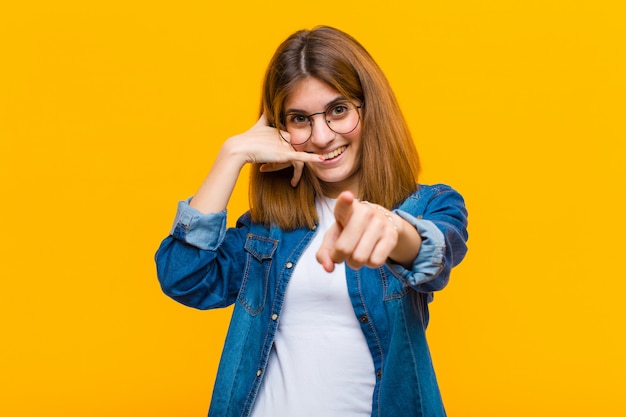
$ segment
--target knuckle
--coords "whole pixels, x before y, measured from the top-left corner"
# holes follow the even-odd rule
[[[349,250],[348,252],[347,248],[337,245],[334,250],[333,253],[334,256],[337,257],[344,259],[349,255]]]
[[[354,262],[361,264],[361,265],[367,263],[369,257],[364,254],[359,253],[355,253],[351,256],[351,260]]]
[[[387,256],[380,254],[373,254],[370,259],[368,265],[371,267],[379,267],[383,265],[386,261],[387,260]]]
[[[348,266],[353,269],[360,269],[364,264],[360,262],[356,262],[355,260],[351,259],[350,258],[347,262]]]

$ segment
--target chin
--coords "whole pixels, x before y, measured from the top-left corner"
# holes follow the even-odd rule
[[[355,173],[343,175],[316,175],[319,180],[323,183],[334,188],[343,190],[348,189],[352,189],[355,182],[356,182]]]
[[[348,175],[326,175],[322,174],[320,175],[316,175],[319,180],[325,183],[331,184],[340,183],[349,179],[351,177]]]

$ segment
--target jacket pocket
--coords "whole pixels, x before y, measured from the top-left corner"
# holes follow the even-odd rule
[[[383,288],[383,301],[388,301],[402,298],[410,291],[410,287],[406,285],[397,277],[393,273],[387,266],[382,266],[384,267],[379,268],[379,273]]]
[[[240,288],[238,299],[241,304],[251,315],[255,316],[263,310],[265,304],[267,293],[271,266],[274,254],[279,241],[270,238],[248,234],[244,248],[246,252],[246,260],[241,289]]]

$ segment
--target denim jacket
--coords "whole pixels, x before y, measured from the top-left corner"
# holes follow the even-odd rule
[[[249,416],[264,375],[281,315],[285,292],[294,268],[316,231],[307,228],[285,231],[277,227],[267,228],[251,221],[249,213],[244,214],[233,228],[226,228],[226,213],[201,214],[183,201],[179,203],[177,215],[170,235],[161,244],[156,254],[157,273],[163,291],[178,302],[199,309],[212,309],[235,304],[214,387],[209,416],[222,417]],[[369,347],[376,372],[376,382],[372,400],[372,417],[446,416],[439,391],[425,335],[429,317],[428,304],[432,299],[432,293],[445,287],[448,282],[451,269],[463,259],[467,250],[467,213],[462,196],[447,185],[420,185],[417,192],[393,210],[414,226],[423,238],[422,247],[410,270],[390,262],[376,269],[364,267],[354,270],[346,266],[346,277],[350,299]]]

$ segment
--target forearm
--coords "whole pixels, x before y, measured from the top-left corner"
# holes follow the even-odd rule
[[[230,139],[222,147],[209,173],[191,200],[189,205],[195,209],[203,213],[218,213],[225,210],[230,199],[241,170],[246,163],[245,159],[238,155]]]

